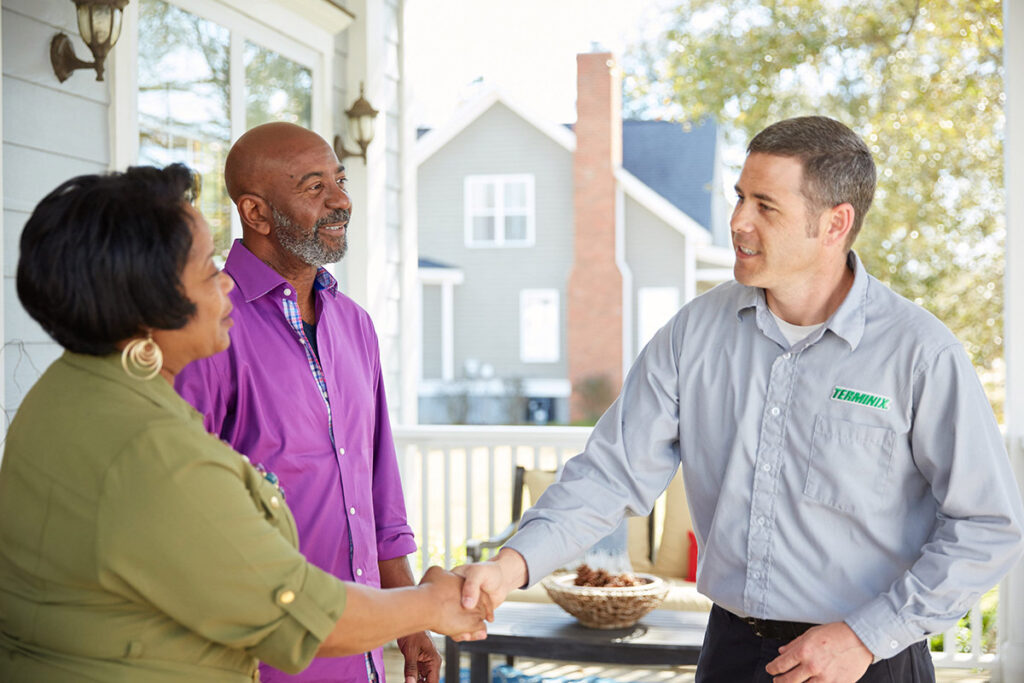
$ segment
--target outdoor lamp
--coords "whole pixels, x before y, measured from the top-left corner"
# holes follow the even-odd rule
[[[350,151],[345,148],[341,137],[336,135],[334,139],[334,150],[339,160],[354,156],[362,158],[365,164],[367,159],[366,154],[367,148],[374,136],[374,120],[378,113],[364,97],[364,85],[360,83],[360,96],[345,113],[348,118],[349,135],[360,148],[359,152]]]
[[[94,62],[84,62],[76,56],[70,38],[65,33],[59,33],[51,40],[50,53],[52,66],[60,82],[64,82],[76,70],[84,68],[94,68],[97,74],[97,81],[103,81],[104,62],[107,55],[118,39],[122,28],[123,10],[130,0],[72,0],[76,6],[78,26],[83,40],[88,46],[94,57]]]

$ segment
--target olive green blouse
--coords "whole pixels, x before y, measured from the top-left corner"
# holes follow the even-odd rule
[[[144,683],[249,681],[257,678],[257,659],[292,673],[307,666],[345,608],[345,584],[311,565],[298,553],[296,527],[281,492],[240,455],[205,431],[201,418],[162,377],[138,382],[124,374],[118,356],[98,357],[66,353],[49,368],[27,395],[9,429],[0,474],[0,680],[6,683],[91,681]]]

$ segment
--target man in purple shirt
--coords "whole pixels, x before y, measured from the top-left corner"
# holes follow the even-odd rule
[[[190,365],[177,376],[176,389],[204,415],[207,428],[279,478],[297,522],[301,551],[311,562],[343,580],[388,588],[415,584],[406,556],[417,549],[408,524],[386,404],[375,329],[367,313],[337,289],[337,282],[322,266],[344,256],[351,204],[345,189],[345,173],[332,148],[318,135],[289,123],[269,123],[249,130],[233,146],[226,160],[225,181],[243,225],[243,238],[233,245],[224,269],[236,282],[230,297],[234,307],[230,349]],[[384,680],[380,649],[369,654],[337,659],[318,659],[301,674],[293,677],[261,665],[263,682],[298,681],[305,683]],[[406,661],[406,683],[437,682],[441,658],[425,632],[398,639]]]

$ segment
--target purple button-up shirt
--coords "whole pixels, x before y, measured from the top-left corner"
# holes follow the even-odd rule
[[[188,365],[177,377],[176,389],[204,415],[207,429],[278,476],[299,529],[300,549],[310,562],[344,580],[379,587],[378,562],[410,554],[417,548],[407,521],[397,461],[388,417],[376,335],[369,314],[340,292],[331,274],[320,268],[314,290],[318,360],[311,352],[299,319],[296,295],[289,282],[236,241],[224,268],[237,284],[229,295],[234,306],[230,348],[226,351]],[[263,682],[367,681],[366,658],[361,656],[317,660],[301,674],[291,677],[263,665],[260,672]],[[383,664],[379,648],[372,654],[376,669],[383,681]]]

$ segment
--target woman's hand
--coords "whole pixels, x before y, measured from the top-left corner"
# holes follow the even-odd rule
[[[463,607],[462,593],[464,580],[460,576],[432,565],[426,572],[420,582],[420,586],[429,591],[433,603],[436,607],[430,628],[434,631],[452,637],[455,641],[478,640],[486,637],[485,619],[493,620],[493,610],[489,596],[484,594],[474,608]]]
[[[528,580],[528,570],[525,560],[517,551],[503,547],[496,556],[485,562],[481,562],[455,567],[452,571],[466,579],[463,589],[463,604],[469,608],[477,607],[479,599],[486,595],[489,599],[488,620],[493,622],[493,609],[503,603],[509,591],[525,586]]]

